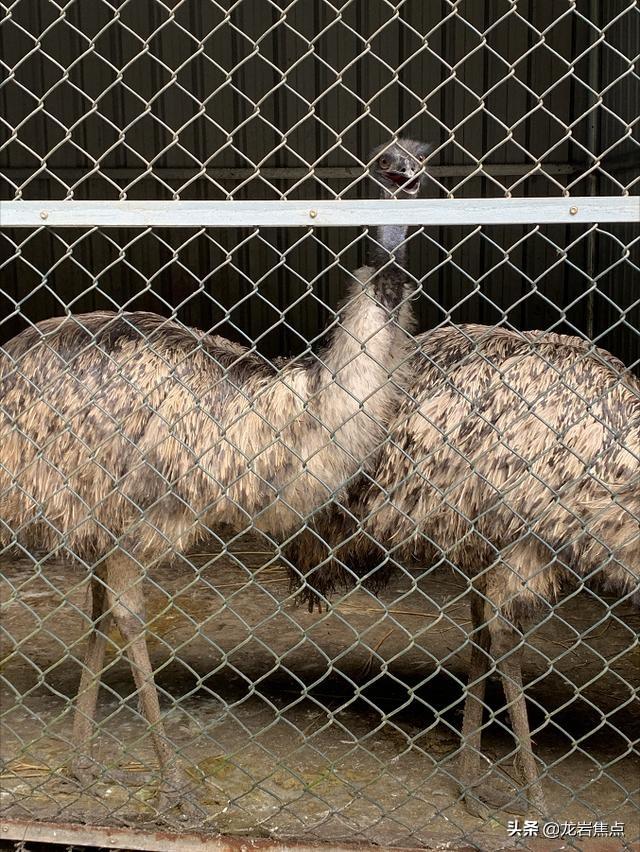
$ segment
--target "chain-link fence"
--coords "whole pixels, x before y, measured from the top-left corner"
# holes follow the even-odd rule
[[[635,0],[567,2],[306,2],[27,2],[2,3],[2,274],[0,295],[0,562],[2,566],[2,839],[149,848],[148,827],[171,826],[174,834],[153,837],[176,848],[197,833],[408,846],[471,844],[488,849],[556,835],[569,847],[595,836],[629,848],[640,839],[638,580],[640,573],[640,286],[638,152],[640,10]]]

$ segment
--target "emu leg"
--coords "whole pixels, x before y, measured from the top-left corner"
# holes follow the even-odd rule
[[[481,728],[483,719],[486,678],[489,666],[488,655],[491,639],[485,618],[485,608],[483,598],[473,591],[470,605],[472,621],[473,640],[468,675],[468,680],[461,736],[462,740],[461,751],[458,761],[458,773],[461,793],[470,812],[478,816],[484,816],[486,811],[478,800],[478,793],[472,790],[478,783],[482,774],[481,757]]]
[[[185,783],[165,735],[161,718],[160,707],[144,633],[146,626],[141,572],[135,563],[124,555],[110,559],[107,568],[107,593],[112,613],[117,626],[127,645],[127,652],[137,690],[141,709],[150,730],[162,778],[157,809],[162,810],[180,801]]]
[[[522,771],[526,794],[531,803],[542,815],[546,815],[546,806],[534,756],[522,680],[521,665],[522,650],[513,650],[518,641],[516,631],[499,618],[491,622],[492,652],[501,675],[503,687],[508,706],[512,729],[519,748],[518,756]]]
[[[500,788],[487,778],[488,770],[483,764],[481,745],[486,679],[489,668],[489,653],[491,645],[491,635],[488,625],[491,615],[491,608],[482,595],[474,592],[471,599],[471,610],[473,639],[461,736],[462,742],[458,766],[460,789],[469,813],[485,819],[491,810],[504,809],[514,813],[522,813],[524,809],[516,800],[516,794]]]
[[[94,731],[97,700],[103,667],[107,633],[112,619],[111,613],[107,611],[106,591],[103,583],[98,577],[91,577],[92,613],[93,628],[89,638],[77,697],[72,736],[75,753],[70,763],[71,773],[83,786],[87,786],[99,775],[99,768],[92,759],[92,739]]]

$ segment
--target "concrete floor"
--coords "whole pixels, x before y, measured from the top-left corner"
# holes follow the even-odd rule
[[[310,840],[355,840],[408,846],[431,845],[437,840],[467,839],[483,849],[498,848],[506,838],[506,812],[484,822],[469,815],[457,799],[454,762],[459,743],[468,620],[463,583],[447,572],[435,571],[415,584],[415,573],[396,576],[379,600],[360,589],[337,599],[329,613],[309,613],[290,598],[286,573],[259,539],[246,537],[226,556],[203,552],[191,557],[196,570],[184,565],[157,567],[148,578],[149,645],[165,712],[166,729],[192,779],[194,797],[203,812],[197,829]],[[0,672],[2,784],[0,804],[5,816],[108,824],[154,823],[153,784],[140,770],[154,766],[153,752],[136,704],[130,672],[114,629],[99,706],[100,728],[96,751],[105,773],[91,788],[81,789],[64,775],[71,750],[71,713],[88,627],[87,581],[79,569],[50,561],[36,572],[29,560],[15,556],[2,562],[2,665]],[[552,816],[557,820],[625,822],[628,841],[640,836],[639,686],[640,682],[639,617],[629,606],[619,604],[607,618],[607,602],[583,592],[533,633],[525,664],[538,759],[549,767],[544,784]],[[514,772],[507,718],[500,712],[487,732],[485,752],[509,773]],[[125,766],[139,782],[124,784],[109,777],[109,768]],[[502,692],[492,678],[487,700],[495,711],[503,705]]]

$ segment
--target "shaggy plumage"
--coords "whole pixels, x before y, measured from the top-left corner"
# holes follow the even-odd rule
[[[505,615],[515,616],[514,607],[535,607],[540,598],[553,600],[562,580],[592,575],[601,566],[607,585],[623,594],[633,589],[640,576],[639,530],[640,484],[640,382],[607,352],[592,352],[582,341],[557,335],[491,333],[477,325],[455,335],[471,338],[477,350],[448,365],[449,351],[457,358],[455,341],[449,340],[437,369],[447,370],[448,377],[436,391],[423,369],[410,389],[412,399],[401,404],[375,471],[375,484],[367,495],[368,531],[395,552],[407,551],[428,560],[442,553],[473,576],[499,557],[512,567],[508,573],[499,565],[491,598]],[[490,586],[490,573],[482,581]]]

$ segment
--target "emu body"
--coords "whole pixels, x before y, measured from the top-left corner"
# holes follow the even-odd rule
[[[390,542],[392,552],[407,550],[429,559],[442,553],[473,576],[498,559],[492,599],[504,615],[536,607],[541,599],[554,600],[563,581],[590,578],[597,570],[607,586],[623,595],[633,590],[640,577],[640,382],[607,352],[590,352],[585,342],[563,336],[529,333],[526,337],[502,331],[490,343],[484,327],[467,326],[462,335],[471,338],[474,351],[449,368],[447,380],[434,390],[429,376],[422,370],[389,427],[393,440],[385,444],[376,468],[376,486],[367,494],[368,529]],[[490,588],[490,573],[484,572],[482,582]],[[491,350],[503,352],[497,361]]]
[[[7,343],[2,361],[4,426],[2,433],[2,518],[22,544],[54,550],[61,547],[90,563],[116,546],[145,563],[189,546],[197,536],[226,525],[238,530],[253,525],[277,537],[294,527],[308,512],[328,499],[380,440],[398,389],[389,375],[400,362],[399,337],[386,309],[359,282],[330,345],[316,360],[275,366],[240,348],[152,314],[97,313],[47,321]]]
[[[352,276],[349,293],[336,324],[318,355],[270,364],[240,345],[149,313],[100,313],[48,320],[20,334],[0,350],[0,544],[15,544],[81,559],[92,573],[94,631],[89,640],[74,723],[74,737],[82,754],[73,761],[73,772],[85,783],[97,768],[89,755],[108,622],[113,618],[124,637],[140,701],[166,782],[162,793],[174,798],[182,783],[163,730],[144,633],[145,620],[141,578],[149,564],[189,547],[196,538],[227,527],[239,532],[254,526],[277,539],[288,534],[343,486],[381,441],[400,394],[403,364],[407,359],[406,338],[397,318],[407,321],[408,307],[403,303],[408,279],[403,267],[405,227],[379,228],[370,266]],[[370,170],[386,198],[401,190],[413,195],[421,183],[426,146],[407,139],[387,145]]]
[[[508,805],[515,796],[485,781],[480,750],[485,680],[490,664],[494,659],[500,672],[519,751],[524,783],[535,807],[544,812],[545,804],[532,749],[520,671],[519,625],[524,617],[549,608],[565,586],[596,582],[618,595],[632,594],[640,582],[640,384],[618,359],[576,338],[541,332],[518,333],[474,325],[445,327],[418,337],[420,351],[411,361],[413,380],[389,427],[389,437],[368,473],[367,483],[351,489],[347,503],[331,512],[319,513],[315,525],[319,538],[308,533],[288,551],[288,558],[311,586],[303,592],[313,600],[314,589],[323,594],[360,574],[378,586],[386,581],[392,563],[417,560],[426,565],[444,560],[467,574],[472,592],[472,650],[460,762],[460,780],[469,808],[486,815],[486,806]]]

